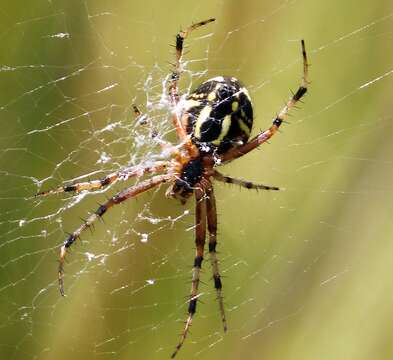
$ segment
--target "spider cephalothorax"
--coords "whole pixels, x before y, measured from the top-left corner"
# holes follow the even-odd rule
[[[187,157],[180,157],[180,163],[186,161],[179,172],[181,174],[167,194],[172,197],[179,199],[183,203],[191,196],[196,186],[201,180],[204,174],[208,176],[212,166],[211,155],[220,154],[228,150],[242,145],[247,142],[252,128],[253,118],[253,112],[251,100],[247,90],[236,78],[219,76],[205,81],[193,92],[187,98],[182,107],[181,123],[197,148],[189,161]]]
[[[201,159],[198,158],[187,161],[184,165],[180,173],[180,176],[175,181],[173,185],[169,190],[167,194],[169,196],[180,200],[184,204],[188,198],[192,195],[195,187],[199,183],[202,178],[204,169]]]
[[[253,110],[250,97],[245,87],[236,78],[218,76],[203,83],[183,101],[179,101],[178,82],[181,72],[181,63],[184,39],[195,29],[215,20],[209,19],[192,25],[176,36],[176,60],[175,67],[169,79],[169,95],[171,106],[173,124],[180,142],[176,147],[162,140],[162,145],[170,151],[166,152],[173,155],[172,159],[158,161],[148,165],[142,164],[110,174],[102,179],[62,186],[56,189],[40,193],[42,195],[64,192],[76,192],[99,189],[121,180],[127,180],[133,177],[140,178],[148,174],[158,174],[134,184],[114,195],[101,205],[73,232],[68,236],[61,247],[58,274],[60,292],[64,296],[63,279],[63,267],[67,251],[81,234],[112,207],[164,183],[172,183],[168,195],[184,202],[194,194],[195,198],[195,244],[196,250],[192,273],[191,291],[188,303],[188,316],[180,339],[172,356],[176,356],[188,334],[196,309],[199,294],[200,272],[204,258],[206,230],[209,234],[208,245],[214,285],[216,291],[224,332],[227,328],[222,292],[222,285],[216,251],[217,241],[217,212],[212,180],[236,184],[249,189],[278,190],[278,188],[241,180],[222,175],[215,167],[243,156],[271,138],[278,130],[287,114],[307,91],[308,66],[304,42],[302,40],[303,70],[303,78],[300,86],[274,119],[272,125],[249,140],[253,122]],[[140,115],[139,110],[134,106],[135,115]]]

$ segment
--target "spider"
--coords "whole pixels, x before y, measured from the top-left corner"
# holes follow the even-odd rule
[[[178,91],[178,83],[182,70],[183,43],[192,31],[216,20],[212,18],[193,24],[177,34],[175,47],[176,53],[174,68],[168,79],[168,92],[170,101],[172,122],[180,142],[177,146],[165,142],[161,145],[170,150],[171,159],[164,161],[158,161],[147,166],[139,165],[110,174],[101,179],[67,185],[37,194],[42,195],[65,192],[77,192],[101,189],[120,180],[152,174],[152,176],[117,193],[100,206],[72,233],[67,238],[61,246],[58,273],[58,282],[61,295],[64,296],[63,269],[67,251],[86,229],[99,219],[112,207],[164,183],[171,183],[166,195],[185,203],[193,194],[195,198],[195,238],[196,252],[192,272],[191,292],[188,302],[188,313],[183,330],[172,356],[174,358],[184,343],[196,312],[201,269],[204,258],[206,230],[209,234],[208,249],[212,271],[212,277],[217,296],[220,315],[225,333],[227,325],[222,292],[222,285],[216,251],[217,243],[217,217],[215,196],[211,179],[222,182],[235,184],[248,189],[280,190],[276,187],[258,184],[225,176],[216,170],[217,166],[227,163],[244,155],[266,142],[276,133],[288,113],[307,91],[308,79],[308,65],[304,41],[301,42],[303,61],[303,75],[301,85],[274,119],[272,125],[249,140],[253,122],[253,107],[248,91],[237,78],[219,76],[208,80],[199,85],[195,91],[182,100]],[[140,115],[139,110],[134,106],[135,115]]]

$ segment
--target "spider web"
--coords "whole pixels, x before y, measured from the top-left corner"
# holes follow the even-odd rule
[[[216,184],[219,218],[219,247],[229,331],[223,336],[208,260],[204,265],[201,301],[190,335],[178,357],[273,359],[385,359],[393,357],[391,345],[393,299],[392,190],[392,128],[393,54],[390,50],[393,33],[393,7],[389,2],[317,3],[311,1],[249,2],[241,9],[236,2],[212,2],[184,3],[84,1],[79,2],[37,1],[30,3],[12,3],[0,5],[0,35],[3,50],[0,56],[0,122],[1,221],[0,244],[0,355],[12,359],[70,359],[168,358],[177,342],[185,315],[193,256],[194,202],[184,205],[165,199],[165,185],[111,210],[93,230],[72,246],[65,269],[65,299],[58,294],[56,259],[67,233],[78,227],[84,217],[108,197],[134,182],[129,179],[92,193],[64,194],[38,198],[34,194],[63,184],[101,178],[106,174],[140,164],[148,164],[165,156],[158,140],[177,141],[170,122],[167,82],[176,31],[194,21],[216,16],[217,21],[193,33],[188,40],[180,91],[185,95],[202,81],[217,75],[235,75],[247,85],[254,102],[256,115],[254,133],[268,126],[287,98],[289,88],[295,90],[301,75],[300,39],[304,37],[312,65],[310,72],[312,83],[304,105],[289,118],[290,124],[264,148],[225,166],[222,173],[280,187],[285,191],[256,193]],[[136,119],[132,108],[135,103],[144,115]]]

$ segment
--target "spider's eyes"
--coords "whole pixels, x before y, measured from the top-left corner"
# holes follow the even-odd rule
[[[184,203],[187,198],[191,196],[196,185],[200,180],[202,176],[203,172],[203,167],[202,163],[200,159],[195,159],[190,161],[184,166],[181,174],[179,178],[175,181],[173,186],[167,193],[168,196],[173,197],[179,199]]]
[[[189,197],[193,194],[193,190],[191,186],[188,183],[181,179],[177,179],[172,187],[168,188],[166,195],[168,197],[180,200],[180,202],[184,205]]]

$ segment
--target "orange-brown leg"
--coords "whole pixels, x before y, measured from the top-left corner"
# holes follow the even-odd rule
[[[198,188],[195,190],[196,208],[195,218],[196,222],[195,227],[195,236],[196,254],[192,271],[192,281],[190,297],[188,307],[188,315],[180,340],[171,356],[173,358],[175,357],[182,346],[186,338],[192,324],[192,320],[195,313],[198,299],[199,296],[198,291],[200,280],[200,274],[203,260],[206,232],[206,201],[204,191],[205,190],[197,185]]]
[[[182,69],[181,68],[181,63],[183,52],[184,41],[192,31],[204,25],[214,21],[216,19],[212,18],[207,20],[201,21],[190,26],[185,30],[178,33],[176,37],[176,57],[173,71],[170,77],[169,94],[171,102],[172,108],[172,120],[177,134],[180,140],[185,142],[189,145],[193,144],[188,137],[186,132],[181,123],[179,115],[177,112],[176,105],[177,105],[179,96],[178,91],[178,83]]]
[[[64,263],[67,250],[86,229],[90,228],[95,221],[100,218],[113,206],[119,204],[128,199],[133,197],[173,178],[173,175],[158,175],[144,181],[136,185],[130,187],[118,193],[112,197],[103,204],[99,206],[97,210],[88,217],[81,226],[68,236],[60,250],[60,255],[58,273],[58,279],[60,292],[63,297],[64,295],[63,272]]]
[[[97,190],[103,188],[120,180],[128,180],[129,178],[138,177],[142,176],[147,173],[153,173],[160,172],[165,170],[170,163],[166,161],[158,161],[153,165],[144,167],[142,166],[137,166],[127,169],[112,173],[98,180],[94,180],[72,184],[66,185],[53,189],[39,193],[35,196],[45,196],[59,193],[68,192],[73,192],[78,193],[82,191],[88,191]]]
[[[301,84],[296,92],[290,99],[274,120],[272,125],[269,129],[262,132],[252,139],[247,143],[231,150],[218,157],[219,162],[221,163],[230,161],[242,156],[269,140],[278,130],[280,126],[289,112],[295,105],[304,95],[307,91],[308,82],[308,62],[305,48],[304,39],[301,42],[302,49],[303,63],[303,76]]]
[[[217,217],[216,202],[212,184],[206,189],[207,216],[208,229],[209,233],[209,253],[213,276],[214,286],[216,290],[220,313],[223,325],[224,332],[227,331],[227,325],[224,305],[222,291],[222,286],[221,277],[219,271],[219,266],[216,249],[217,243]]]

